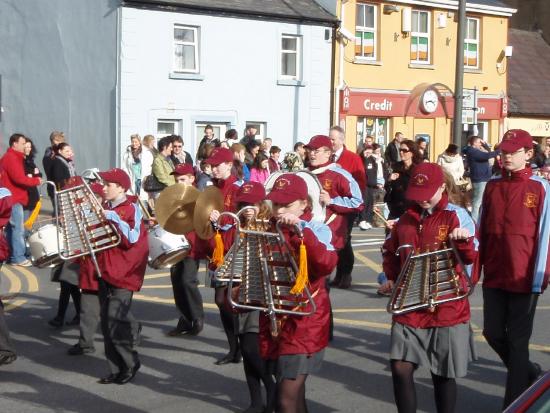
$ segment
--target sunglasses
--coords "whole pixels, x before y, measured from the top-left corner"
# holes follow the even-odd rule
[[[400,147],[399,152],[408,153],[412,151],[408,149],[401,149]]]

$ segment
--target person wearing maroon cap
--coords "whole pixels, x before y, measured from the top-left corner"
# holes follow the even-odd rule
[[[141,327],[131,312],[131,304],[134,291],[139,291],[143,282],[149,253],[147,237],[140,207],[135,201],[135,197],[125,195],[131,185],[130,178],[122,169],[114,168],[99,174],[104,183],[105,217],[113,223],[121,239],[118,246],[97,253],[97,260],[101,275],[99,282],[99,291],[101,324],[104,340],[105,353],[111,373],[98,381],[102,384],[124,384],[132,380],[141,366],[136,348],[139,338]]]
[[[351,287],[351,274],[354,263],[354,256],[351,244],[351,232],[355,215],[363,209],[363,199],[361,189],[351,174],[343,169],[338,164],[331,162],[332,148],[332,142],[329,137],[322,135],[315,135],[306,146],[309,151],[309,157],[310,161],[309,170],[318,177],[322,187],[320,202],[326,206],[327,210],[326,222],[333,233],[333,244],[338,253],[339,260],[336,275],[330,285],[344,289]]]
[[[223,195],[224,203],[224,211],[236,212],[236,204],[235,197],[237,192],[243,181],[238,179],[232,172],[234,165],[234,156],[232,151],[226,148],[220,147],[214,149],[205,163],[212,165],[213,185],[220,189]],[[215,301],[220,313],[222,323],[229,345],[229,353],[215,362],[218,366],[230,363],[238,363],[242,360],[238,342],[238,316],[234,314],[226,308],[225,302],[226,290],[227,287],[225,283],[220,283],[213,280],[212,287],[215,287]],[[231,225],[225,225],[233,222],[222,218],[220,227],[216,228],[220,231],[224,244],[224,255],[232,244],[232,236]],[[213,210],[210,216],[210,220],[214,226],[222,211]],[[213,247],[208,255],[212,257]]]
[[[259,346],[259,310],[239,314],[239,329],[238,333],[239,343],[243,359],[243,365],[251,402],[249,407],[245,411],[250,413],[257,412],[273,412],[275,405],[276,386],[272,376],[269,371],[266,361],[261,358]],[[264,186],[257,182],[246,182],[238,190],[235,197],[238,211],[246,207],[253,207],[244,210],[241,216],[241,228],[258,229],[255,220],[269,220],[271,216],[271,209],[265,201],[266,195]],[[264,406],[261,388],[262,381],[266,390],[267,402]]]
[[[437,412],[453,412],[456,401],[456,378],[466,376],[469,361],[473,355],[469,300],[465,299],[440,304],[433,309],[422,309],[392,316],[390,359],[395,401],[399,412],[416,412],[416,395],[414,381],[414,372],[419,365],[427,365],[431,370]],[[452,188],[456,188],[449,179],[450,187],[446,184],[442,167],[433,163],[421,163],[414,168],[405,194],[411,205],[392,228],[389,236],[383,246],[383,268],[388,280],[381,288],[390,292],[407,259],[407,254],[395,254],[401,246],[410,245],[414,251],[434,251],[444,248],[451,239],[463,262],[469,267],[476,261],[478,242],[475,236],[475,224],[463,205],[454,205],[448,200],[458,194],[447,192]],[[474,284],[477,280],[477,268],[471,268],[463,276],[470,277]],[[465,278],[460,281],[466,283]]]
[[[201,258],[205,258],[204,251],[206,248],[206,242],[197,237],[195,231],[186,234],[186,238],[190,245],[190,250],[187,256],[182,260],[174,265],[170,269],[171,282],[173,290],[174,298],[177,308],[181,314],[176,327],[166,333],[169,336],[196,336],[203,330],[204,322],[204,313],[202,296],[199,290],[198,270]],[[188,164],[179,164],[172,173],[176,181],[176,185],[180,185],[193,186],[195,181],[194,171],[192,166]]]
[[[318,371],[323,360],[324,350],[328,346],[330,318],[330,303],[325,280],[337,265],[337,254],[331,242],[332,234],[327,225],[312,220],[311,204],[306,183],[299,175],[288,173],[278,177],[267,197],[272,203],[274,220],[282,224],[284,238],[292,253],[298,257],[302,239],[306,249],[309,282],[308,287],[314,299],[316,310],[311,316],[279,316],[280,330],[279,335],[274,338],[271,333],[269,317],[264,313],[260,313],[260,349],[262,357],[276,362],[278,412],[306,412],[305,383],[308,375]],[[300,227],[303,238],[297,233],[296,226]]]
[[[549,240],[550,236],[550,184],[540,177],[534,176],[528,164],[533,155],[533,144],[531,135],[522,129],[506,131],[500,144],[503,169],[500,177],[490,180],[487,184],[482,203],[479,226],[481,243],[480,262],[483,267],[484,328],[483,333],[489,344],[502,360],[508,371],[504,401],[504,408],[514,401],[540,375],[541,367],[529,360],[529,345],[538,297],[547,287],[550,274]]]

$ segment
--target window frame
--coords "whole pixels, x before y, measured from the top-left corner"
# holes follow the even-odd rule
[[[378,57],[378,9],[377,5],[368,3],[361,3],[357,2],[356,5],[355,41],[355,48],[354,57],[359,60],[366,61],[377,61]],[[358,38],[357,33],[359,32],[362,34],[361,39],[364,40],[364,33],[373,33],[373,56],[364,56],[361,52],[361,56],[357,54],[357,42]],[[374,23],[372,28],[367,26],[359,26],[357,23],[357,8],[363,8],[363,15],[366,23],[366,7],[372,7],[374,12],[373,11],[374,19]],[[360,46],[362,53],[364,48],[364,47],[362,42]]]
[[[480,32],[481,19],[477,17],[473,17],[467,16],[466,21],[466,32],[464,40],[464,58],[465,62],[464,64],[464,68],[469,69],[480,69],[481,65],[480,64],[481,52],[480,54],[481,48]],[[468,64],[468,59],[466,54],[469,44],[474,44],[477,46],[476,57],[477,65],[473,66]],[[476,29],[476,39],[468,39],[469,26],[468,24],[470,20],[474,20],[477,22]]]
[[[419,10],[411,10],[411,27],[410,38],[411,40],[409,50],[409,56],[411,64],[420,65],[431,65],[432,57],[431,49],[432,43],[432,23],[431,21],[432,15],[431,11],[418,9]],[[413,37],[422,38],[427,38],[428,42],[427,53],[427,60],[418,60],[419,53],[418,44],[416,53],[417,55],[417,59],[411,59],[412,49],[412,41]],[[412,21],[414,18],[416,12],[418,16],[417,28],[420,28],[420,16],[423,12],[427,14],[427,33],[415,31],[411,30],[413,26]]]
[[[280,60],[279,75],[280,79],[289,80],[302,81],[302,55],[303,51],[302,44],[302,36],[296,34],[282,33],[280,37],[279,49],[280,51]],[[283,54],[289,54],[294,51],[296,55],[296,75],[288,75],[283,73]],[[289,38],[296,39],[296,51],[289,50],[287,49],[283,49],[283,40]]]
[[[173,25],[172,39],[173,45],[173,73],[180,73],[199,74],[200,72],[200,31],[198,26],[194,26],[177,23]],[[186,69],[177,67],[176,46],[181,45],[188,46],[192,45],[194,47],[195,69]],[[194,33],[194,42],[185,42],[176,40],[175,35],[175,29],[179,29],[192,30]]]

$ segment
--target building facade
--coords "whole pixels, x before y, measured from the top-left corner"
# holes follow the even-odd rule
[[[346,144],[353,149],[365,136],[372,135],[378,143],[384,145],[391,141],[396,132],[401,132],[409,139],[425,138],[429,143],[429,157],[433,160],[451,143],[454,102],[453,96],[457,30],[457,2],[444,0],[378,1],[352,0],[338,3],[337,10],[342,24],[337,38],[334,95],[335,103],[333,116],[346,130]],[[507,114],[506,81],[506,54],[508,19],[515,11],[497,0],[478,0],[467,3],[467,26],[464,50],[464,84],[465,108],[477,108],[465,112],[463,119],[464,128],[463,141],[470,134],[478,134],[492,143],[497,142],[503,131],[503,121]]]
[[[241,137],[247,125],[257,125],[259,137],[269,137],[285,151],[292,150],[293,144],[319,133],[326,133],[330,125],[332,33],[337,20],[313,1],[300,2],[303,8],[298,13],[296,8],[281,9],[279,16],[268,16],[268,12],[279,12],[259,1],[255,10],[236,8],[243,2],[191,1],[171,1],[171,7],[165,7],[166,1],[126,1],[121,11],[120,28],[120,123],[121,149],[129,144],[130,135],[134,133],[149,133],[159,136],[175,133],[183,137],[186,150],[194,156],[206,125],[213,125],[215,137],[223,137],[227,129],[236,129]]]

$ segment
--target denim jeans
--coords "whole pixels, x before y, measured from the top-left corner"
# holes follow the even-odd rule
[[[472,217],[475,223],[477,223],[479,219],[479,211],[483,197],[483,195],[487,182],[477,182],[472,184],[473,189],[472,204]]]
[[[11,252],[10,261],[13,263],[21,263],[27,259],[25,255],[26,249],[24,234],[25,234],[24,223],[24,212],[22,204],[15,204],[12,206],[12,210],[7,231],[7,238],[10,245]]]

